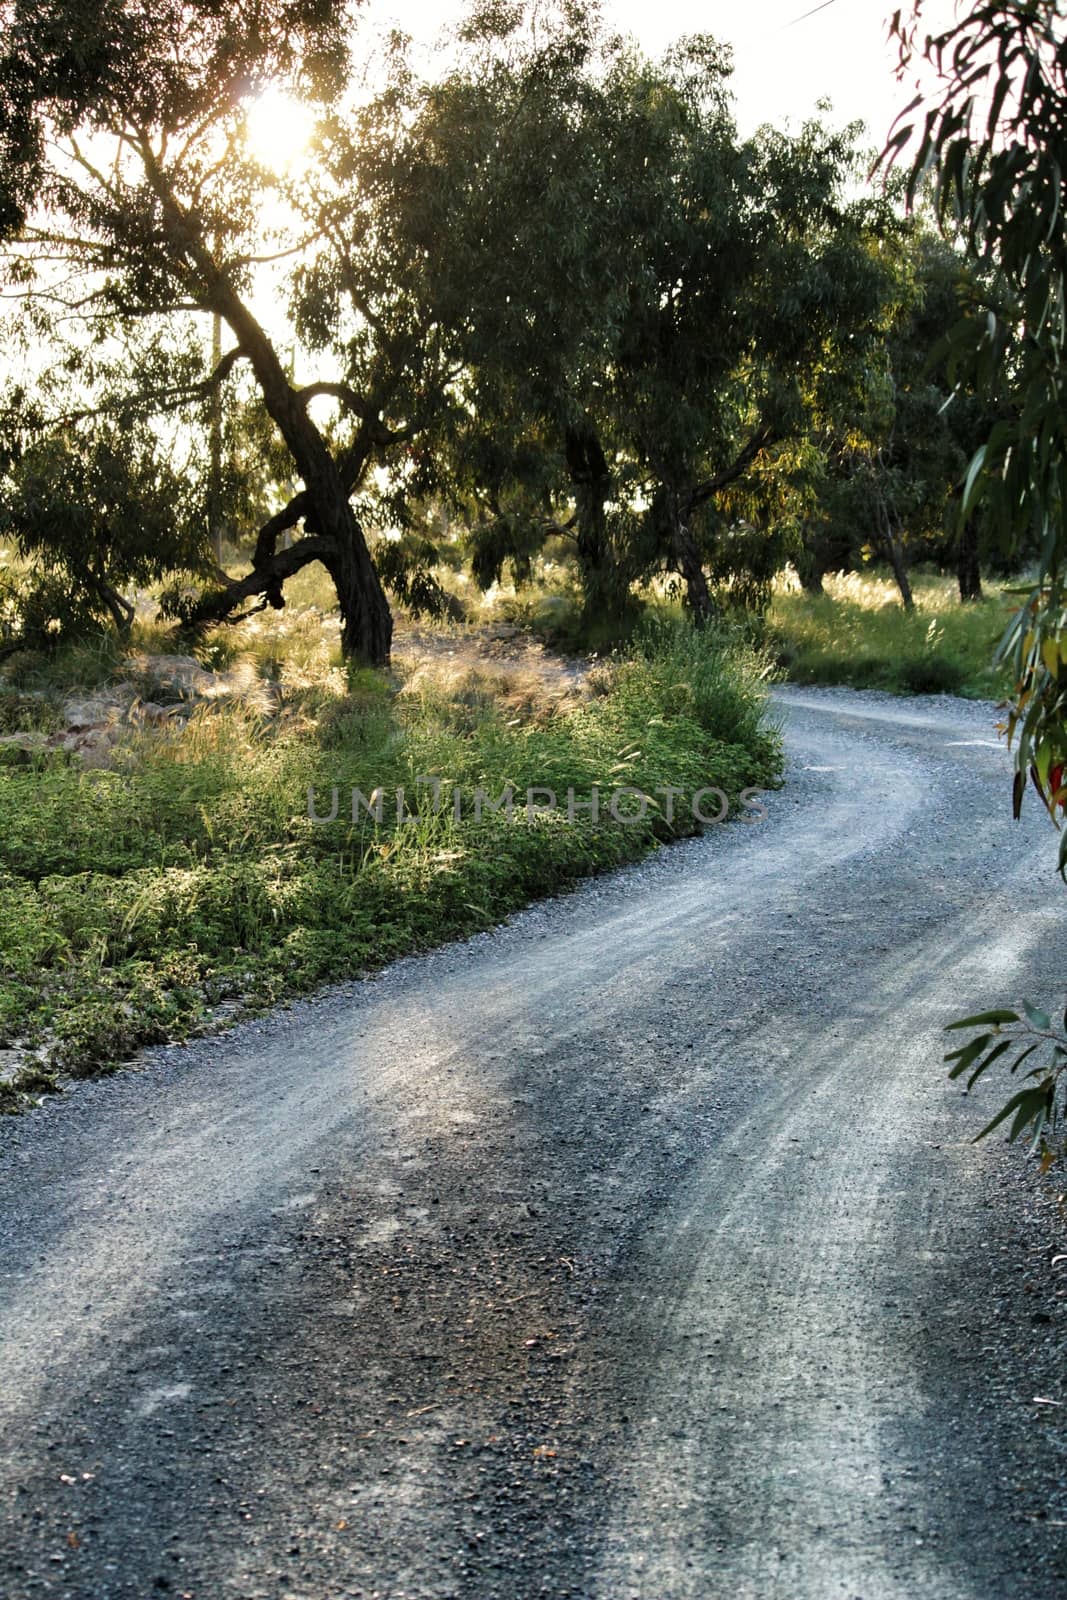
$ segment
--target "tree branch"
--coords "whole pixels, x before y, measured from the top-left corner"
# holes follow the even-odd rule
[[[295,391],[295,399],[306,405],[311,399],[321,396],[333,398],[338,400],[363,420],[367,420],[372,413],[369,403],[349,386],[343,383],[322,381],[307,385]]]
[[[306,490],[302,490],[288,502],[286,506],[272,516],[259,530],[252,560],[254,569],[260,570],[274,557],[278,537],[296,525],[311,509],[311,502]]]
[[[70,426],[100,416],[116,415],[120,417],[149,410],[155,413],[164,413],[176,411],[193,402],[208,398],[227,377],[244,352],[239,346],[226,354],[207,378],[195,384],[129,394],[118,399],[54,416],[50,424],[53,428]]]
[[[764,448],[773,441],[774,433],[769,426],[758,431],[748,442],[732,464],[714,477],[698,485],[684,499],[683,518],[687,518],[692,512],[705,504],[723,489],[741,477]]]
[[[200,385],[196,386],[206,396],[214,389],[223,383],[230,374],[236,364],[245,354],[242,346],[238,345],[224,354],[211,374]]]
[[[242,579],[231,582],[226,588],[203,596],[190,611],[185,619],[192,627],[200,629],[225,620],[245,601],[257,595],[265,595],[266,602],[278,609],[283,609],[282,585],[294,574],[315,560],[322,560],[335,552],[330,540],[311,535],[299,541],[284,551],[273,553]]]

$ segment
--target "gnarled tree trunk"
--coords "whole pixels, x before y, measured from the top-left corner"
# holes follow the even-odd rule
[[[305,528],[328,546],[323,560],[334,581],[342,617],[342,654],[374,666],[389,661],[392,632],[391,612],[362,531],[349,501],[349,490],[320,433],[308,415],[306,405],[290,385],[270,343],[254,318],[234,297],[225,312],[252,363],[266,406],[286,441],[306,489]],[[266,564],[274,558],[273,543],[269,549],[257,549],[257,561]]]
[[[342,652],[345,657],[372,665],[384,664],[389,661],[393,625],[389,605],[360,527],[347,497],[339,511],[337,532],[334,536],[338,554],[326,561],[337,592],[342,618]]]

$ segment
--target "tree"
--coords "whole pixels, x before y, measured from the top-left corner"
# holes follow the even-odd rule
[[[1067,401],[1064,388],[1064,341],[1067,331],[1067,231],[1060,202],[1067,159],[1067,49],[1055,0],[1004,0],[975,5],[950,28],[920,43],[921,2],[909,22],[898,12],[893,24],[906,63],[919,48],[942,72],[942,84],[919,129],[905,112],[887,150],[890,157],[918,137],[910,178],[911,196],[932,175],[938,213],[947,226],[961,229],[969,254],[984,271],[965,317],[954,324],[943,346],[952,380],[970,383],[994,400],[1004,388],[1015,404],[997,420],[971,462],[959,512],[964,521],[981,504],[1007,549],[1020,551],[1037,535],[1039,577],[1013,620],[1002,649],[1015,666],[1016,683],[1009,723],[1016,759],[1015,808],[1018,813],[1029,770],[1053,814],[1058,793],[1050,791],[1049,775],[1067,761],[1067,664],[1060,658],[1065,622],[1064,584],[1067,544],[1064,522],[1064,485],[1067,481]],[[1060,867],[1067,864],[1066,838]]]
[[[613,407],[623,438],[641,466],[658,550],[682,574],[693,616],[705,619],[713,606],[704,568],[739,519],[765,528],[789,520],[794,477],[794,442],[805,432],[805,392],[819,370],[876,318],[882,279],[865,241],[877,208],[843,197],[856,164],[855,129],[836,134],[812,122],[795,137],[765,129],[741,144],[726,109],[722,67],[703,40],[674,60],[669,94],[634,86],[654,111],[652,134],[667,140],[677,172],[670,184],[656,183],[655,217],[642,242],[641,277],[649,291],[632,297],[613,379]]]
[[[437,313],[454,331],[462,361],[462,407],[448,443],[446,472],[459,503],[476,505],[475,570],[491,582],[509,558],[520,572],[547,536],[572,537],[588,615],[618,617],[634,582],[665,570],[680,573],[693,615],[706,619],[713,607],[706,566],[725,570],[742,545],[729,532],[742,518],[759,527],[767,560],[793,478],[792,442],[805,428],[801,391],[807,370],[870,321],[878,304],[880,273],[864,243],[881,205],[847,203],[843,191],[858,165],[852,137],[811,126],[796,138],[765,132],[740,142],[729,111],[729,55],[708,37],[682,41],[661,64],[649,62],[620,41],[602,38],[584,8],[572,8],[557,34],[532,44],[515,29],[517,14],[485,16],[479,54],[413,98],[410,121],[419,158],[433,167],[432,190],[447,226],[427,228],[423,243],[438,290]]]
[[[189,616],[197,623],[234,615],[250,600],[281,607],[285,581],[312,560],[326,565],[338,595],[345,653],[376,663],[388,658],[392,617],[351,500],[382,462],[409,444],[444,393],[450,368],[430,329],[415,321],[409,291],[415,265],[382,208],[412,196],[390,155],[399,130],[387,94],[349,119],[326,113],[345,81],[345,11],[329,0],[161,6],[128,0],[87,17],[71,0],[13,0],[0,61],[0,138],[7,160],[4,181],[8,219],[19,225],[6,254],[9,291],[19,296],[25,314],[76,328],[74,343],[128,341],[141,326],[170,327],[178,317],[219,317],[231,341],[214,369],[133,384],[124,408],[147,418],[201,406],[239,363],[245,366],[303,487],[260,526],[249,573],[206,596]],[[267,84],[321,100],[325,116],[314,168],[289,178],[266,171],[247,139],[248,106]],[[257,274],[292,263],[282,314],[308,351],[322,356],[327,373],[318,381],[297,383],[279,353],[278,337],[252,309]],[[42,432],[67,428],[68,415],[42,417]],[[280,549],[281,536],[303,524],[302,535]]]
[[[488,585],[509,560],[521,575],[547,536],[564,532],[573,539],[589,611],[616,616],[624,607],[630,573],[606,510],[613,479],[589,410],[613,357],[613,327],[628,284],[618,261],[620,241],[644,224],[636,213],[623,222],[629,174],[613,169],[602,134],[604,79],[625,46],[601,35],[596,7],[562,4],[553,28],[526,29],[522,7],[475,6],[463,30],[464,47],[453,70],[435,84],[410,80],[410,159],[427,201],[422,216],[412,215],[440,321],[454,337],[461,360],[460,398],[436,457],[439,486],[459,511],[472,515],[474,573]]]
[[[135,607],[122,591],[126,585],[145,585],[185,573],[194,578],[206,575],[203,527],[194,479],[160,449],[160,440],[143,427],[118,424],[112,418],[95,418],[63,434],[48,435],[8,460],[0,482],[0,537],[13,542],[21,555],[31,561],[33,575],[19,601],[24,628],[4,646],[5,653],[18,644],[38,645],[90,623],[110,622],[122,636],[128,633]]]
[[[825,364],[811,403],[813,435],[821,455],[821,479],[800,570],[812,589],[819,590],[823,573],[877,555],[892,567],[906,609],[912,604],[907,568],[917,554],[940,559],[944,552],[946,523],[950,522],[969,459],[980,442],[990,414],[974,393],[960,388],[954,397],[943,362],[931,363],[931,353],[946,327],[959,320],[974,275],[959,251],[939,238],[922,217],[887,224],[883,238],[871,239],[883,273],[883,300],[877,323],[864,340],[836,349],[834,361]],[[980,592],[976,517],[968,518],[967,539],[951,539],[960,552],[961,596],[967,599]]]
[[[82,131],[112,133],[123,112],[132,127],[189,129],[214,120],[273,81],[299,79],[308,92],[328,95],[341,87],[346,69],[349,7],[344,0],[279,0],[267,5],[240,3],[219,6],[215,0],[119,0],[116,4],[86,5],[79,0],[4,0],[0,8],[0,238],[20,230],[37,200],[55,192],[48,140]]]

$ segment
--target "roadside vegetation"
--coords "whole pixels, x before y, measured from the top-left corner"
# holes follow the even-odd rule
[[[503,655],[496,660],[459,628],[398,656],[393,673],[343,664],[337,627],[310,606],[241,636],[208,637],[198,652],[230,694],[193,701],[150,675],[176,658],[134,652],[140,697],[122,704],[123,727],[82,756],[49,746],[71,687],[84,692],[85,650],[23,665],[0,691],[0,717],[23,733],[0,751],[0,1047],[12,1053],[0,1104],[11,1110],[68,1076],[104,1071],[149,1043],[175,1037],[435,943],[486,928],[528,901],[630,860],[696,827],[687,799],[677,801],[672,822],[657,788],[722,789],[736,814],[743,789],[774,785],[780,768],[779,738],[765,720],[765,664],[733,643],[677,626],[646,632],[629,652],[567,675]],[[624,786],[650,796],[644,821],[616,821],[608,800]],[[128,689],[131,669],[97,651],[97,695]],[[513,815],[475,808],[477,788],[496,801],[509,784],[516,791]],[[556,792],[555,811],[527,814],[529,789]],[[566,795],[588,802],[596,785],[603,795],[598,821],[580,804],[569,821]],[[353,821],[352,790],[369,797],[384,790],[381,821],[360,801]],[[340,800],[335,822],[310,819],[307,790],[314,789],[316,815],[328,817],[335,786]],[[397,821],[396,792],[402,788],[412,813]],[[618,800],[620,816],[641,809],[633,796]]]
[[[786,677],[797,683],[843,685],[909,694],[944,693],[999,700],[1007,694],[1012,680],[1008,668],[995,664],[995,654],[1019,598],[987,582],[983,599],[961,604],[955,581],[930,572],[913,573],[914,608],[902,609],[895,584],[889,575],[849,573],[825,575],[821,595],[807,594],[795,580],[782,579],[775,588],[766,619],[766,648]]]

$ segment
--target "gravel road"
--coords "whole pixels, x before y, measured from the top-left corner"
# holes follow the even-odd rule
[[[141,1069],[83,1086],[0,1128],[0,1593],[105,1600],[170,1594],[204,1600],[444,1600],[630,1600],[1003,1600],[1067,1593],[1067,1396],[1062,1218],[1013,1150],[970,1143],[998,1088],[964,1099],[940,1067],[943,1021],[975,1005],[1062,992],[1065,901],[1047,821],[1010,822],[1008,768],[987,706],[784,689],[790,778],[761,823],[725,827],[516,917],[511,924],[206,1042],[155,1052]]]

